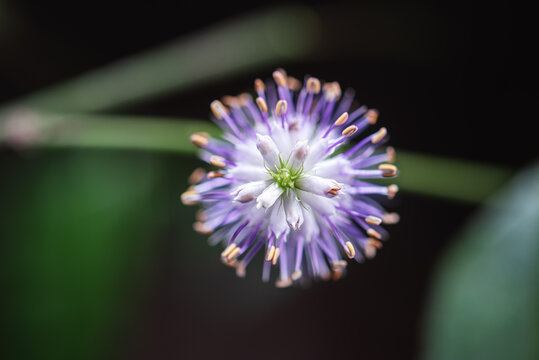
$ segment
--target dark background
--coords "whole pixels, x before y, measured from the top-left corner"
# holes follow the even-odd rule
[[[162,217],[145,252],[144,266],[133,260],[118,272],[123,280],[117,299],[119,311],[113,315],[111,336],[106,340],[106,353],[115,358],[279,358],[284,359],[353,357],[372,359],[412,359],[420,357],[430,283],[437,264],[452,238],[476,211],[478,206],[401,193],[390,206],[401,214],[401,223],[390,228],[392,238],[373,261],[350,267],[346,278],[339,282],[318,283],[306,289],[274,289],[272,285],[260,283],[257,268],[244,281],[218,263],[219,248],[207,248],[202,236],[192,233],[189,225],[194,216],[194,209],[185,209],[177,199],[186,186],[184,179],[201,162],[184,156],[160,155],[146,159],[167,169],[154,207],[146,210],[149,216]],[[208,118],[208,104],[217,97],[249,90],[255,77],[268,77],[276,66],[284,66],[290,74],[300,78],[306,73],[355,88],[359,101],[381,110],[380,123],[389,128],[394,147],[436,155],[446,155],[518,169],[538,158],[538,142],[531,126],[536,121],[537,57],[532,55],[536,40],[529,13],[515,5],[487,6],[458,1],[440,5],[381,1],[358,2],[310,2],[320,16],[325,30],[319,51],[310,58],[288,64],[279,64],[132,107],[113,110],[121,114]],[[81,2],[26,1],[3,1],[0,16],[0,103],[8,102],[91,69],[194,32],[224,19],[272,5],[255,1],[241,6],[227,2],[190,4]],[[9,205],[11,186],[20,187],[19,175],[30,176],[72,156],[67,149],[24,154],[5,148],[0,149],[2,199]],[[98,162],[111,157],[127,162],[138,153],[78,152]],[[25,347],[24,331],[15,332],[14,350],[36,355]],[[1,240],[24,241],[14,230]],[[8,268],[6,291],[13,291]],[[15,210],[3,205],[4,215]],[[44,328],[29,332],[39,335]],[[12,246],[3,242],[5,252]],[[250,266],[258,268],[256,258]]]

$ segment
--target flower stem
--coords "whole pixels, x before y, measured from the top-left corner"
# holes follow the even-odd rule
[[[179,119],[109,115],[71,114],[51,114],[22,112],[0,120],[0,142],[16,147],[113,149],[120,150],[135,150],[180,153],[194,155],[198,149],[190,143],[189,136],[193,133],[203,131],[215,136],[220,133],[219,129],[208,121],[192,119]],[[403,191],[425,195],[472,203],[482,203],[512,177],[513,171],[508,168],[463,160],[422,154],[408,151],[397,150],[397,158],[400,174],[396,182]]]

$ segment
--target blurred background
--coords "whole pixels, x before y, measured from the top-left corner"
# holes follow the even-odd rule
[[[536,38],[531,13],[513,4],[484,7],[460,0],[436,6],[428,2],[371,1],[362,2],[316,1],[300,3],[253,2],[241,6],[226,2],[208,4],[79,2],[0,0],[0,216],[1,322],[4,333],[0,356],[6,359],[99,359],[231,358],[284,359],[353,358],[376,359],[539,359],[539,172],[534,164],[539,154],[536,132],[537,67]],[[380,110],[379,125],[388,127],[401,173],[396,182],[403,191],[386,207],[401,214],[401,223],[390,227],[391,238],[374,260],[349,266],[347,276],[339,282],[316,283],[307,288],[278,289],[260,281],[261,259],[252,263],[244,280],[219,262],[220,247],[212,247],[191,227],[196,209],[183,206],[179,198],[193,169],[202,165],[187,139],[194,130],[214,131],[209,122],[209,102],[220,97],[250,91],[255,77],[269,78],[277,66],[300,78],[308,74],[355,89],[358,102]]]

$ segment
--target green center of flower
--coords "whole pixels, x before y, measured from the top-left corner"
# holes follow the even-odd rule
[[[284,189],[290,188],[294,189],[295,185],[295,181],[301,177],[304,168],[297,169],[293,169],[287,166],[287,164],[281,160],[280,163],[280,167],[278,170],[274,171],[266,168],[269,173],[280,187]]]

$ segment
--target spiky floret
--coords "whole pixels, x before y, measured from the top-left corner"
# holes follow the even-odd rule
[[[211,243],[225,242],[225,249],[221,255],[223,263],[236,268],[238,276],[245,276],[247,266],[257,252],[265,248],[263,280],[269,280],[272,265],[280,265],[277,286],[283,287],[305,278],[338,279],[343,275],[347,263],[344,257],[361,261],[374,256],[388,235],[381,225],[398,222],[398,214],[386,212],[376,201],[375,196],[394,197],[399,187],[393,184],[388,186],[371,184],[364,179],[395,177],[398,172],[394,165],[395,151],[389,146],[384,153],[377,150],[387,139],[387,130],[383,128],[350,146],[346,151],[337,151],[368,126],[377,123],[378,111],[361,106],[349,113],[354,95],[350,89],[343,94],[337,82],[322,84],[317,78],[307,77],[303,88],[300,82],[279,69],[273,73],[273,82],[255,81],[256,101],[247,94],[223,98],[223,103],[217,100],[210,104],[214,119],[224,132],[223,140],[215,139],[204,133],[196,133],[191,138],[192,143],[201,148],[201,159],[220,169],[206,174],[198,168],[189,179],[193,185],[181,197],[186,205],[201,203],[204,209],[197,214],[196,231],[210,235]]]

